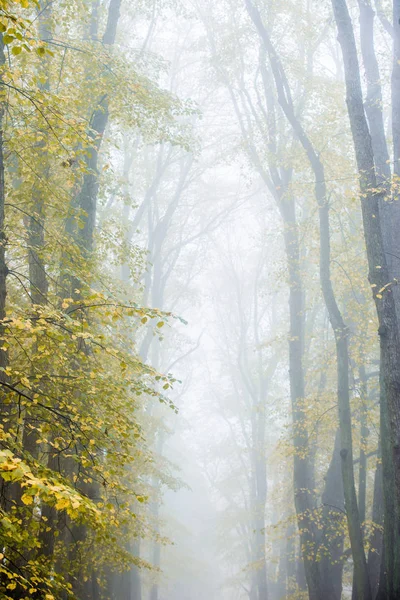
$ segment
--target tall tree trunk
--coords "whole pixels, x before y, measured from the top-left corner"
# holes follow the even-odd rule
[[[304,426],[305,418],[303,403],[305,393],[303,359],[304,337],[304,297],[300,261],[300,251],[294,201],[292,198],[283,198],[279,205],[284,222],[284,236],[287,266],[289,274],[289,300],[290,322],[289,345],[289,364],[290,386],[294,433],[294,444],[295,450],[293,472],[294,482],[295,504],[306,576],[311,600],[318,600],[322,598],[321,593],[322,585],[318,563],[312,559],[312,553],[309,549],[315,546],[317,534],[315,525],[311,518],[315,507],[313,495],[313,471],[310,459],[310,454],[307,430]]]
[[[367,403],[368,397],[367,378],[364,365],[361,365],[359,369],[360,383],[360,389],[361,404],[360,411],[360,449],[359,472],[359,490],[358,494],[359,502],[360,521],[363,523],[366,518],[366,504],[367,482],[367,462],[366,445],[368,441],[369,434],[368,423],[368,410]]]
[[[396,526],[400,494],[400,341],[394,294],[392,292],[392,283],[386,259],[382,224],[379,209],[379,204],[386,193],[384,189],[379,190],[375,171],[373,147],[363,105],[361,83],[355,38],[346,0],[332,0],[333,7],[344,61],[348,110],[360,180],[361,202],[365,239],[369,268],[369,280],[372,287],[378,317],[381,352],[381,380],[383,388],[381,392],[381,433],[386,428],[386,437],[381,436],[384,479],[385,509],[385,560],[388,564],[394,560],[397,566],[399,528]],[[384,569],[388,578],[386,594],[387,598],[400,597],[398,567]],[[389,538],[393,543],[388,546]]]
[[[358,0],[360,11],[360,30],[361,50],[367,85],[366,96],[364,105],[370,133],[377,181],[386,192],[379,200],[380,217],[384,248],[390,276],[399,278],[400,272],[398,259],[399,253],[398,231],[400,226],[400,203],[392,200],[390,188],[391,182],[391,175],[390,158],[385,133],[383,113],[383,101],[379,66],[375,51],[374,32],[374,11],[369,0]],[[393,289],[398,319],[400,314],[400,290],[395,285]]]
[[[45,262],[42,254],[45,246],[45,200],[41,181],[47,181],[49,168],[45,139],[37,144],[38,153],[40,157],[41,173],[40,181],[34,184],[32,192],[32,207],[28,225],[28,260],[31,302],[35,307],[42,307],[47,304],[48,296],[48,281]],[[56,511],[53,507],[43,503],[41,509],[41,527],[39,533],[40,548],[37,552],[50,559],[54,555],[54,532]],[[31,424],[34,414],[30,407],[26,407],[23,436],[23,449],[36,459],[40,450],[38,443],[39,435],[36,429]],[[41,2],[38,8],[39,38],[43,41],[50,41],[52,37],[52,9],[51,5]],[[46,91],[50,90],[49,65],[47,56],[43,61],[41,66],[43,70],[44,82],[39,84],[40,88]],[[49,457],[47,467],[57,471],[58,465],[50,444],[49,449]],[[17,503],[21,500],[22,488],[18,488]]]
[[[80,191],[78,195],[78,208],[84,213],[83,226],[77,230],[77,240],[84,253],[89,253],[93,250],[94,233],[97,209],[97,201],[99,186],[98,161],[100,149],[109,117],[109,100],[108,93],[98,100],[98,104],[92,114],[90,121],[90,134],[93,140],[93,145],[91,149],[90,156],[86,158],[87,173],[85,173]],[[103,45],[114,46],[122,1],[123,0],[110,0],[106,27],[102,39]]]
[[[151,506],[155,531],[159,536],[160,532],[159,518],[161,495],[162,495],[161,484],[156,475],[153,480],[153,486],[160,498],[156,497]],[[152,564],[156,569],[160,569],[161,563],[161,546],[158,540],[155,539],[152,546]],[[162,429],[158,435],[157,444],[157,454],[162,457],[165,439],[165,434]],[[149,600],[159,600],[159,584],[157,579],[153,584],[150,590]],[[159,356],[158,349],[154,347],[154,358],[153,356],[154,367],[157,368]]]
[[[369,0],[359,0],[360,10],[360,27],[362,55],[367,77],[367,95],[365,103],[365,110],[370,132],[377,181],[387,193],[379,199],[379,205],[383,243],[390,280],[400,280],[400,262],[397,258],[400,254],[399,230],[400,226],[400,207],[399,196],[395,182],[393,193],[390,188],[391,169],[384,128],[382,108],[383,104],[379,68],[374,49],[374,13]],[[392,124],[394,155],[394,174],[398,176],[400,172],[399,158],[400,152],[400,70],[399,62],[400,56],[400,26],[390,28],[393,41],[392,102]],[[399,556],[400,548],[400,531],[398,526],[393,526],[392,517],[386,522],[386,545],[385,560],[394,560],[396,565],[396,559],[390,557]],[[394,584],[393,580],[396,570],[390,569],[383,569],[384,579],[388,576],[387,586],[391,589],[398,589],[400,584]],[[400,315],[400,286],[393,285],[392,290],[398,322]],[[385,442],[383,450],[385,463],[392,460],[392,453],[390,445]],[[393,2],[393,9],[394,24],[399,22],[400,15],[399,2]],[[372,552],[370,556],[372,566],[379,562]],[[393,501],[391,498],[386,504],[390,515],[394,509],[390,507]],[[377,470],[377,477],[383,467],[379,466]],[[395,491],[393,486],[390,495],[394,497]],[[380,533],[376,530],[375,537],[379,538]],[[398,516],[391,515],[398,520]]]
[[[253,469],[255,494],[253,511],[254,513],[255,540],[254,557],[257,565],[256,574],[256,582],[259,600],[268,600],[267,577],[267,571],[265,545],[265,512],[267,496],[267,475],[265,455],[265,411],[264,398],[254,408],[254,417],[253,446],[252,452],[253,456]]]
[[[392,447],[390,429],[389,414],[385,392],[384,377],[383,371],[381,369],[380,377],[381,381],[380,390],[380,435],[382,459],[382,487],[383,493],[384,527],[382,557],[380,573],[379,588],[377,599],[382,600],[386,599],[393,600],[399,597],[400,584],[399,579],[399,570],[397,567],[400,558],[399,537],[399,509],[396,500],[396,492],[394,464],[392,458]]]
[[[341,526],[341,522],[345,512],[344,507],[344,498],[340,451],[341,447],[341,441],[340,428],[336,433],[333,453],[325,479],[325,484],[322,496],[322,517],[323,529],[320,543],[323,549],[321,560],[322,598],[328,600],[340,600],[342,596],[343,555],[344,535]]]
[[[4,139],[3,124],[6,98],[3,94],[0,104],[0,341],[3,339],[4,331],[3,321],[6,315],[6,294],[7,296],[6,280],[8,269],[6,263],[6,248],[7,240],[5,230],[5,178],[4,155]],[[7,351],[3,349],[3,344],[1,344],[0,353],[0,381],[5,379],[4,370],[8,363]],[[6,61],[4,51],[3,36],[1,33],[0,38],[0,70],[4,67]]]
[[[400,0],[393,0],[393,27],[392,31],[393,43],[393,61],[391,83],[392,115],[391,113],[393,148],[393,169],[394,179],[392,183],[392,197],[388,196],[386,203],[390,207],[389,216],[390,218],[383,221],[384,229],[384,244],[387,251],[386,255],[389,269],[389,275],[397,281],[400,281],[400,238],[399,234],[400,228]],[[398,322],[400,322],[400,286],[396,285],[393,288]],[[388,239],[388,249],[385,244],[385,239]],[[375,155],[375,148],[373,148]]]
[[[384,522],[383,517],[384,513],[383,500],[383,485],[382,468],[381,453],[379,449],[375,473],[372,513],[372,521],[376,526],[373,531],[370,541],[370,548],[368,556],[368,568],[370,580],[372,596],[373,600],[377,597],[378,591],[383,549],[383,534],[382,530]]]
[[[258,32],[268,54],[281,107],[293,130],[303,147],[315,177],[315,195],[319,209],[320,233],[320,276],[321,286],[330,321],[335,335],[337,363],[337,390],[341,444],[342,474],[347,518],[359,600],[370,600],[371,596],[358,509],[353,467],[352,434],[349,389],[348,331],[336,301],[330,277],[330,240],[329,207],[327,199],[324,169],[323,165],[311,142],[299,121],[293,107],[289,85],[282,65],[279,60],[257,8],[252,4],[251,0],[245,0],[248,12]],[[321,582],[317,585],[317,579],[306,569],[310,598],[321,598]]]
[[[359,476],[358,501],[361,526],[363,524],[366,518],[366,504],[367,482],[367,457],[365,448],[368,440],[369,432],[367,425],[368,414],[367,401],[367,379],[364,365],[359,366],[360,392],[361,405],[360,410],[360,441]],[[353,585],[352,596],[354,600],[357,598],[357,588],[355,578],[353,576]]]
[[[305,379],[303,361],[305,342],[304,320],[305,318],[304,291],[301,270],[301,258],[295,199],[288,192],[292,171],[288,169],[278,170],[273,159],[269,166],[271,179],[267,178],[261,166],[256,162],[261,175],[275,198],[283,220],[283,232],[288,273],[290,326],[289,337],[289,368],[290,390],[294,434],[293,438],[295,451],[293,468],[294,488],[294,497],[300,535],[300,542],[307,584],[312,591],[313,597],[319,598],[321,586],[321,579],[318,564],[310,558],[310,553],[304,549],[315,547],[317,532],[312,516],[315,507],[314,488],[314,468],[306,426],[306,416],[303,405],[305,393]],[[267,122],[269,137],[268,146],[272,157],[277,155],[275,105],[270,83],[264,62],[267,54],[263,45],[264,52],[260,51],[260,64],[268,113]]]
[[[82,226],[72,229],[74,239],[78,245],[84,259],[90,261],[94,245],[94,236],[96,221],[99,184],[98,162],[100,150],[109,117],[109,99],[107,93],[101,98],[97,99],[97,103],[90,120],[89,127],[89,135],[93,141],[89,155],[86,159],[86,170],[80,190],[73,202],[74,207],[78,209],[81,214]],[[89,579],[86,583],[81,580],[81,576],[72,579],[73,590],[81,600],[98,600],[100,593],[97,573],[93,571],[89,575]],[[115,42],[117,27],[119,20],[122,0],[110,0],[108,10],[106,27],[102,39],[102,43],[107,46],[112,46]],[[86,527],[82,525],[76,525],[71,528],[74,542],[70,538],[70,557],[74,560],[80,559],[77,552],[79,543],[84,541],[86,537]],[[82,484],[85,494],[90,498],[97,498],[101,496],[97,483],[93,482],[92,484]],[[82,283],[77,274],[70,280],[72,297],[79,298],[80,293],[74,291],[80,288]],[[92,10],[91,32],[97,31],[97,18],[98,2],[93,2]],[[72,462],[69,468],[75,469]]]
[[[378,182],[387,187],[390,186],[391,171],[388,150],[384,128],[383,111],[383,100],[380,79],[379,65],[376,56],[374,38],[374,11],[369,0],[358,0],[360,11],[360,35],[362,56],[365,72],[367,85],[365,103],[365,110],[370,129],[371,139],[374,155],[374,160]]]
[[[395,174],[400,178],[400,0],[393,0],[393,61],[391,86],[392,98],[392,126],[393,148],[394,167],[393,168]]]
[[[0,384],[5,383],[7,379],[4,371],[8,364],[8,356],[7,352],[4,348],[4,341],[5,329],[3,322],[6,316],[6,301],[7,291],[6,280],[8,272],[6,261],[6,251],[7,239],[5,231],[5,178],[4,155],[4,133],[3,129],[6,97],[2,91],[2,96],[0,100]],[[3,509],[8,507],[9,485],[2,478],[0,481],[0,505]],[[2,403],[2,409],[1,414],[2,420],[2,424],[7,430],[11,424],[6,420],[10,410],[9,406]],[[3,35],[0,33],[0,69],[3,69],[5,62]],[[1,391],[2,400],[7,393],[4,387]]]
[[[45,243],[45,200],[42,187],[42,181],[47,181],[49,170],[46,142],[47,132],[42,132],[44,139],[35,145],[39,155],[40,173],[40,180],[33,185],[31,214],[28,223],[28,263],[31,301],[34,306],[42,307],[47,304],[48,292],[48,282],[45,263],[42,255]],[[23,448],[33,456],[37,458],[39,449],[37,444],[38,432],[31,426],[30,422],[34,413],[31,408],[27,406],[25,417],[23,436]],[[43,41],[50,41],[52,36],[50,23],[52,15],[51,5],[44,6],[42,1],[38,9],[39,31],[39,38]],[[45,81],[39,85],[42,90],[48,91],[50,87],[48,58],[43,60],[42,67]]]
[[[131,596],[131,600],[142,600],[142,591],[140,571],[138,567],[134,566],[131,571],[130,574]],[[140,539],[133,541],[132,548],[132,554],[137,557],[140,557]]]

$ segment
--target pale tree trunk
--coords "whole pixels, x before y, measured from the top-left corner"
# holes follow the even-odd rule
[[[152,563],[155,568],[159,569],[161,565],[161,545],[155,539],[152,549]],[[160,506],[160,501],[156,498],[152,505],[152,513],[154,520],[156,533],[160,534],[159,518]],[[149,596],[149,600],[159,600],[159,585],[157,580],[151,587]],[[165,435],[163,431],[161,431],[158,436],[157,445],[157,453],[160,457],[163,451]],[[153,485],[157,492],[161,496],[161,486],[156,476],[153,481]]]
[[[256,533],[255,552],[258,565],[256,576],[258,595],[258,600],[268,600],[267,575],[267,571],[265,547],[265,511],[267,495],[267,483],[265,455],[265,410],[260,410],[257,421],[263,421],[256,424],[258,430],[255,463],[256,496],[255,519]],[[264,433],[261,433],[261,427],[264,431]]]
[[[284,198],[279,204],[284,223],[284,237],[289,277],[289,301],[290,321],[289,344],[289,365],[290,387],[294,433],[294,445],[295,449],[293,470],[295,501],[301,545],[306,577],[311,599],[320,600],[322,585],[318,563],[313,560],[310,551],[305,552],[305,548],[313,548],[316,542],[317,534],[315,524],[312,519],[315,503],[313,497],[314,478],[310,455],[308,435],[304,426],[305,416],[302,406],[305,393],[303,361],[304,335],[304,299],[300,260],[300,252],[294,200],[290,198]]]
[[[141,583],[140,570],[136,566],[132,568],[130,575],[130,579],[131,595],[130,600],[142,600],[142,594]],[[135,540],[132,545],[132,552],[134,556],[140,557],[140,540]]]
[[[366,518],[366,504],[367,482],[367,457],[365,449],[368,440],[369,432],[367,425],[368,414],[367,401],[368,390],[367,385],[367,379],[365,367],[362,363],[359,368],[360,390],[360,398],[361,402],[360,413],[360,442],[359,477],[358,500],[360,520],[361,524],[363,524]],[[353,578],[353,583],[352,598],[356,600],[357,596],[357,587],[354,575]]]
[[[366,375],[365,366],[361,365],[359,368],[360,384],[360,397],[361,401],[360,414],[360,448],[359,471],[359,490],[358,494],[359,502],[360,520],[363,524],[366,518],[366,505],[367,483],[367,455],[365,450],[369,435],[368,422],[368,409],[367,405],[368,397],[367,376]]]
[[[321,567],[320,565],[322,584],[321,594],[321,599],[340,600],[342,597],[342,588],[343,562],[342,558],[344,542],[344,536],[341,526],[341,521],[345,513],[344,506],[344,500],[343,481],[341,471],[341,459],[340,455],[341,445],[341,437],[339,428],[335,437],[335,444],[331,460],[325,480],[324,490],[322,495],[323,515],[323,530],[321,538],[321,543],[325,550],[321,559]]]
[[[295,531],[292,525],[287,528],[283,537],[280,543],[279,558],[278,573],[278,577],[272,597],[278,600],[282,600],[290,595],[290,583],[295,579],[294,560],[294,542]]]
[[[379,583],[382,560],[383,546],[383,539],[382,528],[384,523],[383,518],[384,511],[383,502],[383,488],[382,467],[381,454],[378,450],[378,459],[375,471],[374,487],[372,513],[372,521],[376,526],[370,539],[370,549],[368,557],[368,566],[371,588],[372,596],[373,600],[377,597],[379,587]]]
[[[265,515],[267,500],[267,492],[268,486],[266,452],[266,409],[268,397],[268,391],[279,360],[277,356],[272,357],[267,366],[263,364],[262,343],[259,332],[263,317],[260,313],[258,300],[259,294],[259,282],[261,270],[259,270],[256,277],[254,289],[254,309],[253,322],[254,338],[257,351],[257,383],[255,383],[252,398],[253,403],[252,420],[254,427],[252,436],[253,456],[253,467],[255,479],[255,537],[255,553],[258,567],[256,573],[258,596],[258,600],[268,600],[269,596],[267,566],[265,530]]]

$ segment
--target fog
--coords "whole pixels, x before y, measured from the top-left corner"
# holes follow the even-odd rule
[[[400,297],[397,286],[400,274],[400,1],[394,0],[53,0],[0,0],[0,274],[0,596],[5,599],[74,600],[394,600],[400,597]]]

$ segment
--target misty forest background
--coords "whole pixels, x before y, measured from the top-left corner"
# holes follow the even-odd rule
[[[400,113],[400,0],[0,0],[0,597],[9,600],[296,600],[394,600],[400,598]]]

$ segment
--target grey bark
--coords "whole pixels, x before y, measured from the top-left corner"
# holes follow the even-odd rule
[[[294,460],[294,495],[302,548],[311,547],[315,545],[317,535],[315,525],[310,517],[315,505],[313,494],[314,482],[314,472],[310,452],[308,436],[304,423],[305,415],[302,403],[305,393],[303,358],[304,350],[304,292],[301,271],[301,257],[295,201],[287,192],[292,173],[291,169],[278,170],[273,158],[269,165],[269,176],[263,169],[255,148],[250,145],[250,156],[276,201],[284,223],[284,239],[289,281],[289,302],[290,322],[289,345],[289,371],[292,412],[294,434],[293,439],[295,449]],[[260,52],[260,65],[267,108],[268,148],[272,158],[277,155],[275,107],[269,79],[263,61],[264,53]],[[306,580],[314,580],[316,589],[320,587],[319,565],[308,558],[307,553],[303,552]]]
[[[295,114],[290,90],[283,67],[275,51],[257,8],[252,4],[251,0],[246,0],[247,9],[268,54],[275,81],[279,102],[284,113],[306,154],[315,177],[315,195],[319,209],[320,231],[320,276],[321,286],[330,321],[335,334],[337,363],[337,391],[341,437],[342,474],[347,518],[357,584],[358,596],[359,600],[367,600],[371,598],[366,559],[364,551],[355,486],[353,466],[352,438],[349,387],[348,331],[336,301],[330,277],[330,241],[329,208],[325,182],[324,167],[315,149]],[[311,600],[321,598],[321,584],[315,564],[308,560],[304,552],[307,581]]]
[[[84,175],[81,188],[73,204],[81,213],[82,227],[74,228],[73,233],[74,238],[79,247],[84,259],[90,260],[94,244],[94,235],[96,222],[99,181],[98,165],[99,155],[109,117],[109,99],[107,94],[97,100],[97,105],[92,114],[89,125],[89,134],[93,142],[90,150],[90,154],[86,159],[87,171]],[[83,582],[79,574],[77,579],[73,578],[71,582],[76,595],[84,600],[98,600],[101,594],[98,582],[98,574],[92,571],[87,582]],[[114,45],[122,0],[110,0],[108,10],[106,27],[102,39],[103,44],[109,46]],[[77,554],[79,542],[83,542],[86,537],[86,526],[79,525],[72,528],[74,540],[70,540],[70,556],[75,560],[80,558]],[[90,498],[95,498],[100,496],[96,482],[91,485],[83,485],[84,493]],[[75,275],[70,282],[72,289],[71,297],[77,297],[75,289],[80,287],[79,275]],[[92,6],[92,17],[91,30],[95,25],[98,6],[95,1]],[[67,229],[72,225],[67,223]]]
[[[322,582],[321,599],[341,600],[342,595],[343,562],[342,558],[344,542],[344,536],[341,525],[344,511],[344,500],[343,481],[341,471],[341,459],[340,455],[341,445],[341,437],[339,428],[336,433],[333,453],[325,480],[324,490],[322,496],[322,517],[323,529],[320,542],[323,549],[320,568]]]
[[[389,271],[392,277],[400,274],[400,261],[396,260],[395,256],[398,252],[398,245],[396,233],[400,217],[400,204],[392,199],[390,193],[391,171],[389,154],[384,127],[382,91],[379,68],[375,50],[374,33],[374,19],[375,15],[370,0],[358,0],[360,11],[360,35],[362,56],[366,77],[367,87],[364,105],[370,131],[377,181],[387,192],[379,201],[384,246]]]
[[[6,315],[6,298],[7,294],[6,283],[6,279],[8,272],[6,261],[6,248],[7,240],[5,230],[5,178],[4,155],[3,123],[5,107],[5,98],[3,97],[0,103],[0,321],[2,322]],[[6,61],[4,51],[3,36],[0,34],[0,68],[3,67]],[[0,365],[3,369],[7,366],[8,360],[6,351],[0,348]],[[4,328],[2,324],[0,326],[0,340],[4,338]],[[0,371],[0,382],[4,377],[4,372]]]
[[[393,0],[393,58],[391,82],[392,120],[393,160],[393,171],[394,177],[392,185],[392,197],[388,196],[387,201],[390,211],[390,217],[389,222],[383,220],[384,230],[384,245],[387,238],[389,241],[388,248],[385,247],[389,271],[389,276],[397,282],[400,282],[400,194],[400,0]],[[393,290],[398,321],[400,321],[400,285],[394,285]],[[375,148],[373,148],[375,155]]]
[[[367,395],[368,395],[366,374],[364,365],[361,365],[359,369],[360,376],[361,396],[360,425],[360,449],[359,472],[359,490],[358,494],[359,502],[360,521],[364,522],[366,518],[366,504],[367,482],[367,457],[365,449],[369,435],[368,422]]]
[[[42,254],[45,246],[45,222],[46,218],[45,201],[41,187],[41,181],[33,186],[32,195],[32,213],[29,218],[28,229],[28,258],[30,289],[31,300],[33,304],[42,307],[47,304],[49,288],[45,262]],[[47,557],[52,557],[54,552],[54,531],[56,510],[52,507],[44,503],[41,510],[42,526],[39,532],[40,552]],[[39,448],[37,441],[39,436],[37,431],[31,428],[30,422],[35,414],[27,407],[25,417],[23,437],[23,449],[37,459]],[[41,3],[38,10],[39,30],[39,38],[47,42],[52,40],[52,8],[50,4]],[[37,143],[38,152],[42,155],[41,166],[43,170],[43,181],[48,177],[48,159],[45,141]],[[50,88],[48,57],[43,64],[45,82],[39,86],[47,92]],[[47,466],[56,470],[57,466],[54,455],[49,446],[49,458]],[[18,500],[19,502],[22,490],[20,490]]]
[[[346,99],[359,175],[362,198],[361,203],[366,247],[369,269],[369,280],[372,287],[378,317],[381,355],[381,435],[385,428],[385,437],[381,436],[385,489],[385,517],[386,527],[385,561],[394,560],[395,556],[389,556],[398,545],[395,539],[389,548],[387,544],[393,533],[393,524],[396,524],[400,494],[400,344],[394,294],[391,289],[392,283],[386,258],[379,205],[385,194],[385,189],[379,189],[375,170],[373,146],[364,110],[357,52],[353,28],[346,1],[342,0],[332,0],[345,69],[346,89]],[[385,592],[387,598],[398,597],[400,593],[397,582],[389,581],[389,588]],[[390,579],[398,572],[398,568],[385,570]],[[394,534],[398,538],[398,527],[394,526]]]
[[[5,182],[4,149],[3,122],[5,110],[5,95],[0,100],[0,368],[0,385],[6,382],[6,377],[4,370],[8,364],[8,356],[7,351],[3,349],[4,344],[5,328],[3,324],[6,314],[6,307],[7,287],[6,280],[8,272],[6,261],[6,251],[7,239],[5,229]],[[1,479],[0,490],[1,494],[0,501],[0,506],[4,508],[8,506],[9,485]],[[9,413],[9,407],[3,403],[4,396],[7,392],[5,388],[1,392],[0,398],[2,403],[1,415],[2,419],[7,417]],[[5,59],[3,39],[3,35],[0,33],[0,69],[2,69],[5,63]],[[5,428],[10,427],[6,423]]]
[[[368,556],[368,568],[373,600],[377,597],[379,586],[380,573],[383,549],[383,532],[382,534],[384,509],[383,504],[383,483],[381,454],[379,450],[375,473],[372,513],[372,520],[376,527],[373,531],[370,541],[370,548]]]
[[[85,215],[83,219],[83,227],[78,229],[76,233],[77,240],[84,254],[90,253],[93,248],[94,233],[96,221],[97,207],[97,201],[99,186],[99,180],[98,165],[99,153],[108,121],[109,117],[109,96],[107,94],[98,100],[98,103],[92,114],[89,125],[90,129],[89,134],[93,141],[90,151],[90,155],[86,160],[86,164],[88,171],[84,176],[81,188],[77,198],[77,207]],[[102,39],[102,44],[112,46],[115,42],[118,22],[120,17],[120,12],[122,0],[110,0],[106,27]]]
[[[358,499],[360,519],[361,524],[366,520],[366,504],[367,482],[367,455],[365,449],[369,435],[369,431],[367,425],[368,412],[366,403],[367,401],[367,379],[364,365],[361,365],[359,370],[361,406],[360,413],[360,446],[359,469],[359,478]],[[352,598],[355,600],[357,597],[357,584],[354,576],[353,581]]]

